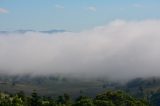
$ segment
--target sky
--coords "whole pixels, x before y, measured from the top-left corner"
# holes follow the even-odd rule
[[[101,26],[118,19],[125,20],[136,20],[155,19],[159,19],[160,17],[159,11],[160,9],[159,5],[160,1],[158,0],[0,0],[0,30],[17,30],[24,29],[41,30],[62,29],[69,31],[80,31],[89,29],[93,28],[97,26]]]

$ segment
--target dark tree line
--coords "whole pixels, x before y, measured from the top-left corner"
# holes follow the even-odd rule
[[[24,96],[26,95],[22,92],[20,92],[14,95],[4,94],[5,93],[0,93],[0,106],[149,106],[149,104],[144,100],[135,98],[129,95],[124,92],[120,91],[108,91],[104,93],[100,94],[99,94],[94,98],[83,96],[78,97],[76,100],[72,100],[70,96],[67,94],[62,95],[64,96],[60,96],[57,98],[45,97],[41,97],[35,92],[37,91],[32,91],[34,92],[30,95],[32,96]]]

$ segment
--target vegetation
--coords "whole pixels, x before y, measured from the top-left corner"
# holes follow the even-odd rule
[[[14,95],[12,95],[1,93],[0,96],[0,106],[149,106],[149,102],[148,104],[145,100],[137,99],[121,91],[108,91],[104,93],[100,94],[99,94],[94,98],[84,96],[80,96],[78,99],[74,100],[72,100],[70,96],[67,94],[62,95],[64,96],[60,96],[57,98],[43,97],[37,96],[39,95],[35,92],[37,91],[32,91],[34,92],[30,95],[32,96],[25,96],[23,92],[20,92]]]
[[[82,79],[68,78],[60,76],[28,76],[30,75],[22,76],[9,76],[1,75],[0,78],[0,91],[4,93],[0,93],[0,106],[37,106],[35,105],[42,106],[118,106],[145,106],[149,104],[152,106],[160,106],[160,78],[155,77],[149,78],[137,78],[124,83],[113,81],[109,81],[106,79],[100,78],[102,79]],[[33,89],[37,89],[34,92]],[[101,94],[100,95],[101,92],[106,92]],[[69,94],[64,94],[67,93]],[[64,96],[59,96],[62,95]]]

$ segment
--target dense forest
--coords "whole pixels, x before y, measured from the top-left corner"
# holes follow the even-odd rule
[[[22,91],[14,95],[12,95],[1,93],[0,96],[0,106],[149,106],[149,103],[143,99],[138,99],[133,97],[129,95],[124,92],[120,91],[108,91],[104,93],[100,94],[99,94],[94,98],[89,97],[85,96],[81,96],[79,97],[75,100],[71,99],[71,97],[67,94],[62,95],[64,96],[60,96],[56,98],[52,98],[43,96],[44,97],[38,96],[38,95],[35,90],[31,95],[32,96],[25,96],[25,95]]]

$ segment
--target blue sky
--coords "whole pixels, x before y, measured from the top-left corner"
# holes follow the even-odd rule
[[[160,5],[160,0],[0,0],[0,30],[14,30],[25,29],[42,30],[59,29],[63,29],[71,31],[79,31],[89,29],[94,27],[97,26],[105,25],[111,21],[118,19],[127,20],[139,20],[154,19],[158,19],[160,18],[159,9],[160,11],[159,3]]]

